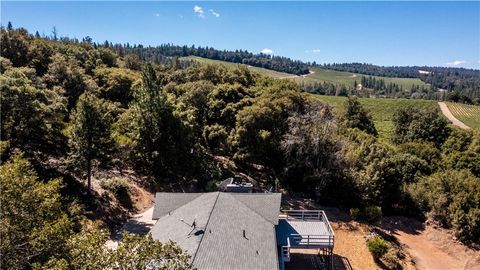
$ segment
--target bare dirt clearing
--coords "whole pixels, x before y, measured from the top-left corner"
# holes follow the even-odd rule
[[[364,225],[354,222],[331,221],[332,227],[335,233],[334,262],[335,269],[376,269],[378,268],[375,263],[372,256],[368,250],[366,245],[366,241],[364,235],[368,232],[368,228]],[[332,216],[327,213],[327,215]]]
[[[404,250],[410,254],[415,262],[416,269],[423,270],[423,269],[450,270],[457,269],[462,270],[480,270],[480,252],[469,248],[454,239],[451,233],[444,229],[436,228],[432,225],[425,225],[413,219],[398,217],[393,218],[386,218],[383,227],[390,229],[399,242],[404,248]]]

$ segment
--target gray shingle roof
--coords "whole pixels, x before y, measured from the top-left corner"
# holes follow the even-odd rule
[[[151,231],[153,238],[163,242],[171,240],[176,242],[191,255],[194,267],[201,269],[278,269],[278,261],[275,234],[275,226],[278,222],[278,215],[280,207],[281,194],[236,194],[215,192],[184,196],[177,193],[157,193],[156,203],[154,213],[163,213]],[[190,227],[195,219],[196,229]],[[166,206],[156,204],[164,202]],[[245,229],[246,238],[242,235]]]
[[[207,230],[202,240],[193,262],[195,268],[202,269],[278,269],[278,261],[274,225],[234,198],[231,194],[225,193],[220,193],[218,200],[210,218]],[[245,230],[245,237],[243,237],[243,230]]]
[[[172,193],[158,192],[157,194],[156,192],[155,205],[154,211],[151,219],[158,219],[163,216],[176,209],[184,205],[205,193]]]
[[[176,242],[193,257],[197,251],[200,242],[203,236],[202,231],[204,231],[216,200],[219,195],[215,193],[205,193],[204,195],[200,196],[174,210],[171,211],[170,216],[168,213],[160,218],[156,223],[152,229],[151,232],[153,238],[162,242],[167,242],[171,240]],[[196,227],[193,227],[192,225],[195,220]],[[166,196],[170,198],[175,196]],[[163,196],[164,194],[159,195]]]
[[[238,200],[273,224],[278,225],[278,220],[279,212],[281,201],[281,193],[264,193],[266,194],[259,193],[247,194],[229,193],[233,196]]]

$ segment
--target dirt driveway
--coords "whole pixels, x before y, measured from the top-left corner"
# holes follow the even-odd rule
[[[445,229],[437,228],[432,225],[425,225],[415,220],[408,218],[399,217],[390,219],[383,225],[391,231],[398,241],[411,256],[415,264],[416,269],[421,270],[428,270],[432,269],[439,270],[480,270],[480,251],[476,251],[467,247],[454,239],[453,235]]]
[[[445,103],[446,102],[438,102],[439,105],[442,112],[444,116],[448,118],[452,123],[453,124],[463,129],[468,129],[471,127],[469,127],[455,117],[454,116],[450,111]]]

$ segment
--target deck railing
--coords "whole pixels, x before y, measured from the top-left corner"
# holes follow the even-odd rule
[[[333,247],[334,243],[334,236],[332,235],[307,235],[293,234],[289,236],[292,237],[292,242],[293,242],[292,246],[308,248],[325,247]]]
[[[327,224],[327,229],[332,236],[334,236],[334,232],[332,228],[324,211],[322,210],[289,210],[285,211],[287,221],[288,220],[299,220],[297,219],[308,221],[313,221],[315,220],[322,221]]]
[[[290,241],[290,240],[287,236],[287,244],[286,246],[282,246],[281,249],[282,257],[284,262],[289,262],[290,260],[290,246],[291,248]]]

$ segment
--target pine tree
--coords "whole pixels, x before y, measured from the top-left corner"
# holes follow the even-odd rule
[[[71,116],[70,124],[69,141],[70,150],[69,157],[69,165],[72,165],[83,174],[87,176],[88,193],[91,189],[92,160],[106,161],[113,148],[113,141],[111,137],[110,130],[112,122],[112,118],[108,110],[106,103],[89,92],[86,92],[80,96],[75,109]]]
[[[349,128],[357,128],[370,134],[377,136],[378,134],[373,122],[372,118],[366,110],[365,110],[356,97],[349,97],[345,104],[345,109],[344,113],[342,117],[342,121],[345,126]]]
[[[142,86],[134,94],[134,101],[132,106],[134,117],[134,152],[139,165],[148,172],[157,175],[164,174],[165,171],[173,169],[184,156],[189,145],[188,140],[188,135],[180,120],[173,115],[173,107],[169,102],[165,94],[163,93],[162,88],[151,64],[147,64],[144,69],[142,76]]]
[[[58,31],[56,27],[54,26],[52,30],[52,37],[54,41],[57,41],[58,37]]]

